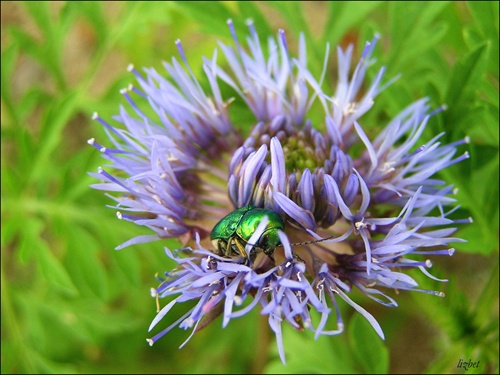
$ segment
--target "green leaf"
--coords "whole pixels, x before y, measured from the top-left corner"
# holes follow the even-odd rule
[[[48,2],[24,2],[43,35],[42,41],[38,42],[18,27],[12,27],[12,34],[21,44],[21,48],[28,53],[38,62],[44,66],[54,77],[59,89],[65,89],[65,80],[61,65],[62,43],[69,33],[68,30],[72,25],[71,18],[60,19],[59,14],[53,15],[49,12]]]
[[[351,349],[357,363],[361,366],[363,373],[375,373],[384,374],[388,373],[389,367],[389,352],[381,339],[376,333],[368,322],[360,314],[355,314],[349,323],[348,332]]]
[[[355,28],[360,22],[368,18],[368,15],[384,3],[380,1],[372,1],[352,2],[329,2],[329,14],[321,42],[322,46],[329,42],[333,46],[337,45],[341,39],[351,28]]]
[[[51,34],[54,24],[50,18],[49,10],[49,6],[50,2],[44,1],[38,1],[34,2],[26,1],[22,3],[28,10],[33,19],[36,23],[39,28],[43,33],[47,35]]]
[[[81,13],[89,20],[93,27],[93,31],[95,32],[100,43],[102,43],[106,40],[108,33],[106,22],[104,18],[102,9],[103,5],[101,2],[93,1],[88,1],[84,2],[68,2],[67,5],[68,10],[75,12]]]
[[[254,23],[260,37],[264,39],[268,36],[276,34],[276,30],[272,30],[266,18],[260,10],[258,6],[252,1],[238,1],[237,4],[241,14],[246,18],[253,20]]]
[[[29,116],[33,114],[33,111],[35,111],[37,106],[42,106],[51,101],[52,99],[43,87],[31,86],[26,92],[21,99],[16,108],[18,115],[18,117],[21,124],[24,121],[29,121]]]
[[[413,48],[407,48],[403,51],[405,52],[398,63],[398,66],[410,65],[411,66],[410,62],[417,61],[422,58],[427,51],[435,49],[437,44],[444,39],[446,34],[448,30],[448,26],[444,24],[441,24],[435,27],[424,30],[426,31],[418,35],[418,38],[425,40],[425,43],[417,42],[411,46]],[[426,60],[422,59],[422,64]]]
[[[93,148],[89,147],[85,149],[80,150],[69,158],[61,169],[64,176],[63,179],[62,191],[60,197],[61,201],[72,201],[82,197],[88,197],[89,191],[89,186],[97,181],[87,174],[82,175],[82,171],[92,171],[96,170],[95,163],[99,155]]]
[[[75,109],[78,98],[76,93],[70,93],[50,105],[46,114],[42,127],[40,146],[37,155],[33,156],[34,163],[30,178],[30,182],[43,180],[46,176],[46,172],[51,170],[51,164],[50,157],[56,148],[61,143],[62,135],[62,130],[69,120]]]
[[[17,249],[19,259],[22,264],[26,264],[31,258],[38,247],[40,240],[42,236],[42,232],[45,228],[43,221],[36,217],[31,217],[29,218],[24,218],[22,226],[20,226],[21,231],[20,236],[20,242]]]
[[[472,49],[483,42],[484,40],[484,36],[475,28],[471,26],[465,28],[463,34],[464,40],[466,44],[469,49]]]
[[[223,36],[227,37],[230,34],[227,26],[227,20],[232,18],[238,34],[243,31],[244,25],[234,19],[235,15],[220,1],[196,1],[198,2],[181,1],[174,4],[199,23],[203,31],[215,35]]]
[[[471,108],[461,120],[459,124],[455,124],[456,127],[460,126],[464,133],[470,137],[472,143],[479,146],[489,146],[498,148],[499,143],[498,120],[498,109],[486,102],[482,102],[478,106]],[[476,125],[481,123],[481,126]]]
[[[499,292],[498,288],[499,282],[499,266],[497,262],[491,273],[489,280],[487,280],[486,284],[482,289],[481,294],[478,299],[474,305],[475,315],[475,322],[478,327],[484,326],[486,321],[487,322],[490,320],[494,314],[498,301],[498,296]]]
[[[454,118],[458,118],[462,112],[459,108],[467,108],[467,104],[473,101],[475,92],[477,89],[477,83],[483,73],[484,62],[484,58],[486,54],[487,44],[483,43],[470,52],[456,63],[452,69],[445,98],[446,103],[451,110],[445,113]]]
[[[85,340],[84,336],[81,332],[83,327],[78,321],[74,312],[68,305],[69,299],[63,298],[59,295],[53,292],[45,293],[35,289],[28,294],[16,296],[17,304],[21,313],[23,335],[37,342],[33,347],[47,357],[66,356],[71,354],[71,346],[77,343]],[[64,336],[64,340],[59,339]]]
[[[345,341],[345,337],[341,336],[321,336],[315,341],[312,332],[306,331],[297,331],[293,329],[287,324],[283,324],[283,339],[286,355],[286,365],[283,365],[277,354],[277,347],[273,341],[272,351],[275,359],[266,366],[264,373],[293,373],[316,374],[348,374],[357,372],[353,362],[353,355]]]
[[[499,3],[492,1],[468,1],[467,6],[471,12],[476,22],[476,26],[484,36],[484,38],[489,39],[493,43],[497,45],[497,49],[498,51],[499,28]],[[498,63],[497,65],[497,73],[498,71]]]
[[[81,298],[75,301],[75,310],[79,320],[100,335],[107,334],[123,334],[136,329],[145,323],[144,316],[134,314],[138,310],[142,312],[149,307],[142,305],[136,307],[134,302],[125,309],[120,306],[111,307],[93,299]],[[151,302],[151,307],[154,308],[154,299],[150,298]],[[148,297],[150,296],[145,292]]]
[[[443,39],[448,29],[448,25],[434,21],[448,6],[449,2],[389,2],[390,24],[390,40],[392,45],[390,51],[391,52],[387,59],[390,71],[399,72],[404,72],[418,70],[419,65],[428,61],[423,52],[432,51],[433,46]]]
[[[37,256],[38,265],[43,276],[49,283],[51,285],[57,289],[71,296],[75,296],[78,295],[78,291],[60,260],[54,255],[49,247],[44,240],[40,239],[37,249],[35,249],[35,253]]]
[[[8,216],[8,220],[3,221],[7,217],[2,210],[2,229],[0,233],[1,243],[1,249],[5,249],[8,244],[12,243],[15,239],[22,226],[22,221],[17,217]],[[3,174],[2,177],[3,180]]]
[[[457,199],[462,203],[463,207],[468,209],[472,214],[473,224],[464,225],[461,231],[461,236],[469,241],[459,245],[460,249],[466,250],[471,252],[487,254],[498,248],[499,203],[498,205],[499,188],[498,181],[499,175],[498,168],[499,164],[498,153],[491,160],[481,167],[478,166],[473,168],[469,180],[479,182],[471,186],[464,183],[464,188],[460,189],[457,194]]]
[[[308,21],[305,16],[305,10],[303,2],[289,1],[272,1],[268,3],[272,6],[284,17],[287,22],[287,26],[286,30],[287,36],[287,41],[295,37],[298,39],[298,36],[303,33],[307,42],[308,50],[308,68],[313,72],[320,72],[323,64],[325,46],[323,43],[320,47],[315,40],[317,39],[312,33],[312,29]],[[288,41],[289,47],[291,51],[295,50],[296,46],[290,47],[290,41]]]
[[[17,44],[11,44],[5,48],[2,52],[1,57],[1,83],[0,83],[2,99],[2,103],[4,103],[8,106],[11,115],[15,118],[15,111],[14,104],[11,97],[12,82],[12,78],[14,75],[14,70],[15,70],[19,54],[19,49]],[[1,122],[4,122],[3,118]]]
[[[69,364],[54,360],[35,351],[31,351],[28,353],[24,353],[24,356],[31,356],[36,364],[38,374],[39,373],[45,373],[54,374],[58,373],[61,374],[65,374],[76,373],[76,363]]]
[[[11,26],[10,31],[11,36],[13,45],[17,45],[20,50],[29,54],[37,60],[38,56],[43,55],[40,46],[35,42],[34,38],[30,36],[27,32],[15,26]]]
[[[100,247],[96,240],[85,230],[79,226],[71,225],[61,225],[60,232],[65,231],[68,245],[68,256],[67,267],[71,272],[73,279],[78,278],[83,284],[80,289],[84,286],[89,289],[102,300],[106,300],[109,294],[108,285],[108,280],[106,276],[106,272],[100,259],[97,252]]]
[[[287,24],[291,27],[289,31],[297,35],[302,32],[306,35],[308,40],[313,41],[309,26],[306,21],[304,14],[304,6],[302,2],[292,1],[272,1],[268,3],[276,8],[285,18],[287,20]]]
[[[140,260],[138,254],[132,249],[128,249],[126,248],[119,251],[115,251],[110,248],[110,251],[114,251],[113,255],[112,253],[113,262],[116,263],[117,269],[115,272],[119,272],[123,277],[130,285],[137,286],[141,285],[140,272]],[[127,241],[130,238],[124,237]],[[117,246],[120,245],[116,243],[113,245]]]

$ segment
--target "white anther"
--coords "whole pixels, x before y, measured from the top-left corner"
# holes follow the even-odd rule
[[[386,162],[381,164],[381,166],[377,169],[383,173],[389,173],[395,170],[395,168],[393,167],[395,164],[395,162],[393,161],[389,162]]]
[[[358,231],[362,228],[368,227],[367,226],[367,224],[363,222],[364,218],[362,220],[355,223],[355,227]]]
[[[179,159],[175,156],[172,154],[167,154],[167,160],[170,161],[179,161]]]
[[[357,104],[356,102],[352,102],[345,106],[344,111],[344,115],[348,115],[356,112],[357,108]]]

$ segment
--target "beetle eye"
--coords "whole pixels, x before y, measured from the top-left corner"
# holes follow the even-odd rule
[[[260,238],[257,245],[261,248],[264,249],[270,248],[271,247],[275,247],[270,244],[270,238],[268,234],[269,233],[264,233]]]
[[[264,233],[259,239],[257,245],[262,248],[267,244],[267,237]]]

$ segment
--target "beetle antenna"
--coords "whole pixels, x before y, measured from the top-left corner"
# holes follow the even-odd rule
[[[290,246],[300,246],[312,244],[322,242],[331,239],[335,237],[335,235],[331,235],[331,236],[325,238],[314,240],[302,242],[292,243],[291,242]],[[280,246],[284,246],[281,244],[277,245]]]

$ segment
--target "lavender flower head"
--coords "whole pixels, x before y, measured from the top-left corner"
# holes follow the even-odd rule
[[[305,40],[301,34],[297,58],[292,57],[283,30],[276,38],[269,38],[266,51],[261,45],[252,22],[248,24],[250,32],[245,49],[228,21],[235,45],[219,44],[229,69],[219,66],[217,49],[211,59],[204,59],[203,71],[209,84],[208,91],[201,87],[187,62],[180,41],[176,42],[181,57],[164,64],[169,76],[165,78],[153,69],[145,69],[143,73],[129,67],[139,83],[121,92],[130,104],[113,119],[122,124],[115,127],[97,115],[93,116],[104,126],[112,146],[104,147],[93,139],[89,141],[111,163],[92,175],[102,181],[92,187],[111,192],[119,218],[150,228],[155,234],[133,238],[117,248],[164,238],[178,238],[184,247],[174,251],[166,249],[166,255],[177,263],[177,268],[166,273],[152,295],[157,298],[171,297],[151,324],[151,331],[176,304],[192,300],[197,303],[175,322],[148,340],[151,345],[176,326],[192,330],[191,335],[221,315],[223,326],[258,306],[276,335],[280,358],[285,362],[281,325],[285,321],[295,328],[313,330],[316,336],[340,334],[345,328],[338,308],[341,301],[350,305],[369,321],[380,337],[384,338],[381,327],[373,316],[348,296],[354,287],[370,298],[388,307],[397,307],[396,301],[386,293],[391,290],[411,290],[442,296],[442,292],[423,290],[403,270],[417,268],[432,279],[430,255],[453,255],[451,243],[463,240],[452,237],[457,225],[471,219],[451,220],[448,215],[454,211],[453,187],[434,177],[437,172],[468,157],[467,153],[456,156],[457,148],[468,139],[445,145],[440,142],[441,133],[425,144],[419,140],[428,120],[444,108],[431,110],[426,98],[407,106],[378,134],[371,134],[358,120],[372,107],[375,98],[391,81],[382,85],[384,67],[368,85],[365,78],[377,40],[367,43],[360,59],[351,74],[353,48],[337,49],[338,75],[335,94],[329,97],[323,89],[329,51],[327,46],[323,72],[317,80],[308,69]],[[270,257],[256,245],[268,227],[270,221],[265,216],[250,238],[244,238],[247,256],[220,254],[210,241],[210,233],[219,220],[236,209],[249,205],[278,212],[285,224],[283,230],[276,230],[280,240]],[[233,100],[242,100],[254,118],[254,126],[246,139],[231,121],[229,114]],[[313,106],[325,112],[322,123],[313,124],[310,117]],[[223,98],[220,84],[233,89],[237,97]],[[147,116],[139,107],[148,105],[155,112],[155,117]],[[325,328],[329,319],[336,319],[336,329]]]

